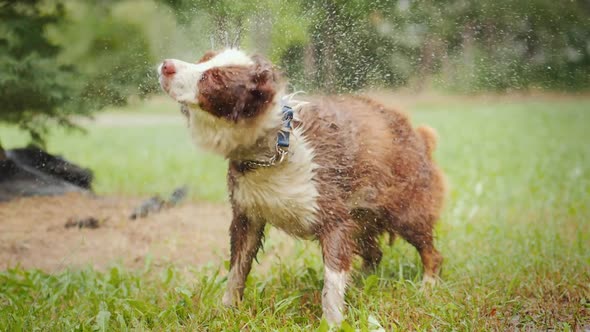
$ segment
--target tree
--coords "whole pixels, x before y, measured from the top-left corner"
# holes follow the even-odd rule
[[[100,109],[109,105],[121,106],[126,104],[130,96],[144,97],[160,89],[154,68],[157,62],[153,48],[153,41],[149,40],[146,30],[150,29],[146,22],[162,20],[161,16],[154,16],[154,4],[147,1],[121,1],[115,0],[106,2],[100,1],[66,1],[66,16],[47,30],[51,41],[62,48],[57,61],[62,64],[71,64],[81,74],[79,102],[85,107]]]
[[[590,50],[587,46],[590,35],[590,6],[584,0],[560,1],[534,0],[525,2],[508,0],[456,1],[449,2],[433,0],[409,1],[406,15],[408,23],[421,26],[424,34],[423,45],[435,37],[437,47],[426,53],[434,57],[428,63],[431,72],[440,72],[445,78],[443,88],[467,91],[526,89],[530,87],[568,89],[590,88]]]
[[[16,125],[29,133],[34,144],[43,146],[43,139],[49,128],[59,125],[71,128],[78,128],[70,119],[72,115],[87,115],[108,105],[125,105],[131,96],[143,97],[159,90],[154,68],[157,60],[154,54],[154,42],[148,38],[148,25],[145,18],[136,16],[137,12],[146,11],[155,19],[156,10],[152,3],[128,0],[99,1],[37,0],[0,1],[0,80],[0,121]]]
[[[60,50],[49,41],[45,33],[46,28],[62,19],[64,14],[63,5],[57,1],[50,5],[44,5],[38,0],[17,1],[0,2],[0,73],[0,121],[15,124],[29,132],[33,141],[40,144],[50,121],[54,121],[62,125],[73,126],[67,117],[73,114],[86,114],[87,110],[75,107],[75,98],[80,90],[75,83],[76,71],[72,66],[58,65],[55,60]]]

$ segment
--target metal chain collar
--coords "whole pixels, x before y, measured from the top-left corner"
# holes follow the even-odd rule
[[[288,153],[288,148],[286,149],[277,145],[276,146],[276,153],[272,157],[267,160],[250,160],[242,161],[242,164],[248,169],[253,169],[261,167],[271,167],[275,165],[283,162]]]
[[[291,129],[291,122],[293,119],[293,112],[292,108],[284,104],[282,108],[283,117],[282,122],[283,120],[282,126],[277,135],[277,142],[275,146],[276,151],[274,155],[267,160],[247,160],[240,162],[244,169],[251,169],[271,167],[281,163],[285,160],[288,154],[289,144]]]

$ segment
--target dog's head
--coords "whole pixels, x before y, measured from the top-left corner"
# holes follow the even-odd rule
[[[174,59],[166,59],[159,65],[158,70],[160,85],[175,100],[192,108],[198,108],[217,117],[233,121],[254,118],[268,110],[272,105],[275,97],[282,87],[278,72],[274,70],[270,62],[259,56],[249,56],[242,52],[234,49],[219,52],[208,52],[196,63],[190,63]]]

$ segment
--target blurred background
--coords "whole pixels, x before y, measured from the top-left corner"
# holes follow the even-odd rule
[[[242,310],[229,311],[219,307],[229,250],[227,231],[231,218],[226,189],[227,160],[194,147],[178,105],[160,91],[155,67],[166,57],[196,62],[206,50],[237,46],[249,53],[263,53],[287,75],[290,90],[316,94],[361,93],[409,113],[414,125],[426,124],[436,129],[440,137],[435,156],[451,183],[446,208],[436,229],[437,243],[445,258],[442,286],[425,298],[418,288],[422,267],[416,251],[402,240],[384,248],[384,260],[376,273],[348,290],[350,323],[360,331],[379,322],[388,330],[590,330],[590,225],[590,0],[18,0],[0,0],[0,330],[159,330],[309,330],[321,324],[322,261],[318,248],[271,230],[248,285]]]
[[[337,0],[196,0],[116,0],[94,1],[62,0],[0,1],[0,99],[2,103],[0,121],[15,124],[30,133],[33,140],[40,144],[51,119],[62,125],[72,124],[67,115],[88,114],[112,105],[121,106],[160,92],[154,68],[164,57],[195,61],[207,50],[236,45],[248,51],[264,54],[285,71],[293,89],[317,93],[352,92],[360,90],[409,88],[413,91],[437,91],[445,93],[463,93],[553,91],[580,91],[590,88],[590,3],[585,0],[560,1],[534,0],[525,1],[497,0],[468,1],[360,0],[341,1]]]

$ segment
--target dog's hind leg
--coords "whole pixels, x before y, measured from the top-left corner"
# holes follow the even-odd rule
[[[429,245],[422,246],[417,250],[419,251],[424,268],[423,285],[426,286],[430,285],[434,285],[438,279],[441,270],[443,259],[442,255],[438,252],[434,246],[431,241]]]
[[[228,276],[227,288],[222,300],[223,304],[227,306],[233,306],[242,299],[244,291],[245,281],[251,269],[253,259],[255,258],[258,250],[262,244],[264,229],[265,224],[261,222],[257,223],[251,221],[244,214],[234,215],[230,228],[231,248],[230,270]]]
[[[407,215],[401,218],[396,218],[399,223],[395,229],[396,233],[400,235],[416,248],[420,255],[424,270],[423,281],[423,285],[430,285],[435,284],[439,276],[443,260],[442,256],[437,250],[434,245],[433,233],[434,217],[419,215],[411,217]]]
[[[363,260],[363,272],[373,272],[378,266],[381,260],[383,255],[376,236],[372,234],[360,240],[359,240],[357,245],[359,254]]]
[[[356,241],[356,252],[363,260],[363,272],[368,273],[372,272],[378,267],[383,255],[379,243],[379,235],[383,232],[382,228],[383,216],[381,211],[370,206],[368,207],[356,207],[350,210],[350,214],[359,226],[355,235]]]

